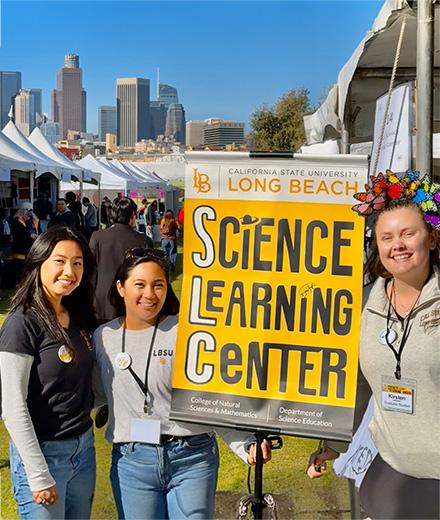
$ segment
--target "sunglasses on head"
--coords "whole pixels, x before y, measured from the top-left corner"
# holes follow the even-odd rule
[[[137,247],[139,248],[133,248],[129,249],[126,253],[125,258],[147,258],[163,260],[165,257],[165,252],[159,249],[153,249],[143,248]]]

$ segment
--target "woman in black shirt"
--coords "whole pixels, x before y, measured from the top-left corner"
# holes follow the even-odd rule
[[[11,438],[11,475],[20,516],[24,518],[89,518],[95,483],[95,456],[90,412],[93,401],[91,382],[94,357],[90,334],[95,327],[91,280],[94,269],[93,256],[81,233],[63,226],[52,228],[40,235],[31,248],[26,259],[22,282],[12,300],[10,312],[0,332],[0,364],[3,418]]]

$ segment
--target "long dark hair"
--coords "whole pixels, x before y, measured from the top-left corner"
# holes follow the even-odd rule
[[[125,258],[118,270],[115,276],[113,283],[109,292],[109,298],[111,303],[116,309],[119,316],[126,316],[126,310],[124,300],[119,294],[117,287],[117,281],[124,285],[132,270],[137,266],[143,263],[150,262],[154,262],[161,268],[165,275],[167,282],[167,292],[164,304],[159,314],[166,316],[178,314],[180,306],[179,300],[175,294],[169,280],[169,276],[170,270],[169,265],[161,250],[147,249],[135,249],[127,251]]]
[[[44,328],[62,343],[69,344],[71,343],[65,331],[58,321],[54,310],[45,294],[41,281],[40,272],[41,265],[48,259],[57,243],[64,241],[75,241],[81,249],[83,256],[83,275],[79,286],[70,294],[62,298],[62,303],[69,313],[70,317],[79,328],[90,333],[97,327],[93,304],[93,287],[92,282],[96,266],[94,257],[83,235],[74,229],[61,225],[49,228],[37,238],[31,248],[26,258],[22,277],[19,287],[12,299],[10,308],[11,312],[20,307],[25,311],[32,311],[39,320]]]
[[[424,222],[429,233],[433,232],[433,229],[431,225],[423,219],[423,212],[418,205],[409,201],[399,201],[383,209],[377,216],[374,224],[373,233],[373,239],[370,253],[364,267],[364,272],[369,282],[373,282],[379,277],[390,279],[393,277],[384,267],[380,259],[375,230],[378,219],[382,213],[392,211],[396,209],[409,207],[410,208],[414,208],[420,215],[420,217]],[[435,248],[430,250],[430,269],[434,266],[440,267],[440,249],[438,233],[436,231],[436,237]]]

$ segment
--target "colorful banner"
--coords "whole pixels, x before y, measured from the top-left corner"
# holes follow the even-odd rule
[[[174,419],[225,426],[345,440],[350,438],[355,399],[361,302],[364,222],[352,209],[354,193],[362,191],[367,177],[367,156],[338,156],[320,157],[301,155],[291,159],[267,158],[251,158],[245,153],[187,153],[185,203],[184,273],[173,383],[172,415]]]

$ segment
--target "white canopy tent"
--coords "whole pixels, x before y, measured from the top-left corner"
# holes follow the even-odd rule
[[[33,165],[33,171],[36,171],[38,173],[43,173],[47,171],[45,167],[39,163],[36,164],[35,157],[17,145],[12,141],[2,132],[0,132],[0,154],[10,159],[15,161],[22,162]],[[24,171],[30,171],[29,169]]]
[[[10,181],[11,175],[12,170],[28,171],[32,171],[36,168],[34,164],[30,162],[16,160],[1,154],[0,155],[0,181]]]
[[[73,176],[80,180],[87,181],[98,184],[100,178],[100,174],[89,169],[80,167],[70,160],[54,146],[53,146],[41,132],[40,128],[36,127],[29,137],[29,141],[41,152],[63,166],[62,167],[71,171]]]
[[[396,76],[395,85],[405,81],[414,80],[416,76],[417,24],[417,14],[412,7],[413,3],[406,0],[385,0],[383,5],[370,31],[366,34],[340,72],[336,84],[330,91],[325,101],[314,114],[304,117],[307,144],[309,145],[333,139],[345,140],[350,145],[373,140],[375,107],[377,98],[388,91],[390,79],[402,23],[405,18],[406,23]],[[434,5],[434,32],[437,36],[434,40],[434,84],[437,93],[434,97],[434,132],[439,132],[440,110],[440,76],[439,72],[440,64],[440,5],[437,1]]]
[[[152,180],[157,183],[159,189],[166,191],[174,189],[170,183],[163,179],[158,175],[156,173],[145,168],[145,169],[141,168],[138,164],[133,162],[123,164],[129,164],[131,168],[140,174],[147,177],[147,178]]]
[[[101,176],[100,188],[104,191],[112,191],[123,192],[126,194],[133,190],[137,189],[142,186],[142,182],[135,179],[126,173],[113,166],[110,166],[96,159],[92,155],[88,155],[75,163],[79,166],[99,173],[102,175]]]
[[[63,172],[63,166],[45,155],[33,145],[19,129],[15,125],[11,119],[3,128],[2,133],[6,136],[19,147],[28,153],[34,158],[34,162],[40,164],[45,170],[40,170],[36,175],[36,178],[44,173],[52,173],[56,178],[61,179]]]
[[[111,161],[100,159],[102,161],[106,164],[113,166],[130,175],[136,179],[140,180],[144,183],[147,183],[143,187],[150,189],[161,190],[167,190],[167,183],[157,178],[153,177],[146,172],[135,167],[132,163],[128,162],[122,162],[114,159]]]

